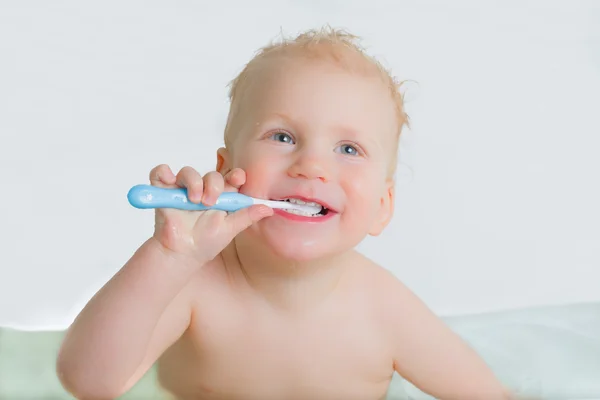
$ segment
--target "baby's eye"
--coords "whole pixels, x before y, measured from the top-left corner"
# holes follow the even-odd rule
[[[272,135],[271,136],[272,140],[273,140],[284,143],[289,143],[293,144],[293,140],[291,136],[288,134],[284,132],[278,132]]]
[[[346,144],[344,144],[339,147],[341,154],[355,156],[360,154],[360,152],[354,146]]]

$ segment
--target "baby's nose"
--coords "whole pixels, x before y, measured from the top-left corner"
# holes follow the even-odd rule
[[[302,178],[312,180],[320,179],[323,183],[329,181],[331,173],[326,161],[322,157],[312,156],[302,156],[289,168],[289,176],[296,178]]]

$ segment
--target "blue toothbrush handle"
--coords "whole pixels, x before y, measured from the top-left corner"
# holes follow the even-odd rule
[[[251,206],[255,203],[251,197],[235,192],[222,192],[214,206],[208,206],[201,204],[192,203],[187,196],[187,189],[181,188],[161,188],[150,185],[136,185],[129,190],[127,197],[130,204],[134,207],[141,209],[148,209],[167,208],[194,211],[199,211],[211,209],[232,212]]]

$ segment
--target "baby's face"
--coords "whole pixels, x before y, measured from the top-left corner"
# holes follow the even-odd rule
[[[286,60],[263,69],[241,105],[240,121],[230,148],[225,154],[225,168],[240,167],[246,171],[248,181],[239,191],[253,197],[276,200],[294,198],[314,201],[329,208],[324,216],[304,217],[279,211],[250,228],[243,234],[258,235],[281,256],[298,261],[327,256],[354,248],[367,234],[378,235],[391,217],[393,209],[393,183],[387,172],[395,151],[397,126],[393,102],[386,88],[378,78],[349,73],[329,63],[295,59]]]

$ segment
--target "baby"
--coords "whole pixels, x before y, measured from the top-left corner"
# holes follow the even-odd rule
[[[230,111],[225,130],[225,146],[217,151],[216,170],[203,176],[188,166],[174,174],[168,166],[160,165],[150,172],[150,184],[166,188],[186,187],[191,201],[212,206],[223,191],[237,191],[257,198],[316,203],[323,207],[319,215],[301,215],[258,205],[229,214],[221,211],[156,210],[155,231],[115,276],[87,304],[67,332],[57,360],[57,373],[65,389],[80,399],[115,399],[129,390],[156,362],[159,384],[175,399],[311,400],[324,399],[384,399],[394,371],[436,399],[503,400],[511,397],[481,358],[389,272],[353,249],[368,235],[379,235],[393,216],[394,205],[394,174],[399,135],[407,120],[397,83],[377,61],[366,55],[350,34],[328,28],[309,32],[263,49],[232,83]]]

